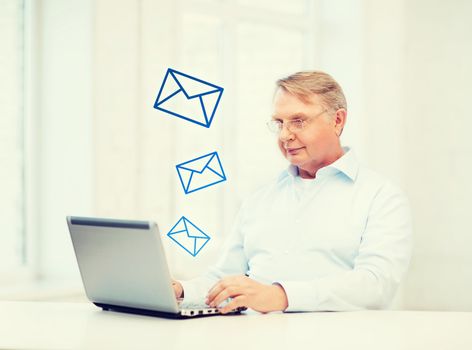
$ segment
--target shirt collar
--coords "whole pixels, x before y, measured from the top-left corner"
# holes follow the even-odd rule
[[[359,167],[359,163],[353,150],[349,147],[343,147],[344,153],[341,157],[334,162],[325,167],[318,170],[316,178],[319,178],[327,176],[340,172],[344,174],[353,181],[356,179]],[[287,170],[289,174],[293,177],[299,176],[298,167],[290,165]]]

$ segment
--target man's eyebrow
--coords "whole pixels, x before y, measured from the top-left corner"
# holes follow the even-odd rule
[[[290,120],[305,118],[307,118],[309,117],[305,114],[301,112],[297,113],[295,113],[291,114],[288,118],[284,118]],[[272,120],[282,120],[285,119],[281,117],[276,115],[273,115],[272,118]]]
[[[301,113],[295,113],[290,116],[289,119],[293,119],[308,118],[308,115],[304,114],[306,113],[299,112]]]

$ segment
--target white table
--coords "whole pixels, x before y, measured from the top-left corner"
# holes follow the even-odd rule
[[[177,349],[252,349],[363,349],[416,349],[472,349],[472,313],[446,312],[384,311],[334,312],[287,314],[277,313],[263,315],[255,313],[237,316],[220,316],[187,320],[174,320],[102,311],[89,303],[11,302],[0,302],[0,349],[160,349],[164,350]]]

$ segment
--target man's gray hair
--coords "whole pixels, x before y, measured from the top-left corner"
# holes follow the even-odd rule
[[[304,102],[308,101],[310,95],[315,94],[321,97],[325,108],[334,112],[341,108],[347,110],[347,106],[346,99],[341,87],[329,74],[319,71],[301,71],[293,74],[285,78],[279,79],[276,83],[277,87],[281,88],[297,97]]]

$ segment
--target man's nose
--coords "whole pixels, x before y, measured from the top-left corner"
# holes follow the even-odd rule
[[[281,141],[284,141],[292,139],[294,134],[287,128],[285,124],[282,124],[282,127],[280,131],[278,136]]]

